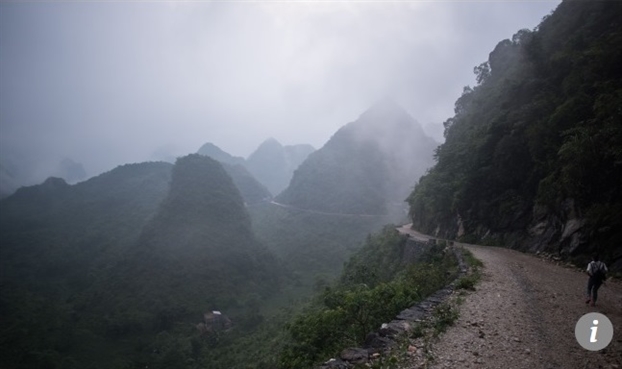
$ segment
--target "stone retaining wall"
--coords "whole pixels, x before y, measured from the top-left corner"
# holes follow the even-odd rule
[[[374,358],[381,356],[384,353],[390,351],[395,346],[397,336],[403,333],[410,331],[414,323],[421,321],[429,317],[436,306],[447,299],[454,289],[458,279],[466,274],[468,269],[463,257],[461,246],[449,246],[448,249],[452,251],[458,260],[459,268],[458,274],[452,282],[445,287],[439,290],[424,300],[400,312],[395,319],[387,323],[383,323],[378,331],[368,334],[363,346],[359,348],[348,348],[342,351],[339,358],[332,358],[319,367],[321,369],[345,369],[353,368],[358,364],[363,364]],[[412,247],[407,247],[404,257],[409,257],[409,260],[415,260],[420,252]],[[409,239],[409,242],[414,242],[415,245],[424,242]],[[429,242],[427,248],[434,243]]]

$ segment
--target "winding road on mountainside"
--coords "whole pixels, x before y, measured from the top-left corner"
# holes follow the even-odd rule
[[[504,248],[479,246],[462,244],[484,263],[481,280],[474,291],[466,295],[460,308],[460,317],[432,347],[433,363],[426,368],[461,368],[530,369],[534,368],[555,369],[609,369],[622,368],[622,281],[610,280],[600,288],[597,306],[591,307],[584,303],[587,276],[583,271],[531,255]],[[575,340],[575,326],[580,317],[589,312],[598,312],[608,316],[614,327],[613,340],[606,349],[596,352],[586,351]],[[399,230],[421,239],[430,238],[410,229],[408,224]],[[414,362],[408,369],[419,368]]]
[[[325,212],[307,209],[301,208],[295,206],[279,203],[275,201],[270,201],[270,204],[284,208],[296,210],[309,213],[325,215],[341,216],[354,217],[382,217],[387,216],[382,214],[367,214],[345,213],[337,213]]]
[[[280,203],[273,200],[264,200],[264,201],[252,204],[245,204],[246,207],[256,206],[258,205],[267,203],[281,208],[294,210],[302,212],[322,215],[337,216],[349,217],[366,218],[380,218],[387,217],[389,214],[370,214],[350,213],[346,213],[326,212],[308,209],[302,208],[296,206]],[[388,206],[396,206],[394,202]],[[408,214],[405,211],[404,215]],[[401,203],[397,205],[401,206]]]

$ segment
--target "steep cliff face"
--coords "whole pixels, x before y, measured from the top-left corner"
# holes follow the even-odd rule
[[[619,216],[622,210],[622,195],[618,189],[622,179],[622,103],[622,62],[622,4],[613,2],[575,2],[565,1],[533,31],[521,30],[510,39],[500,42],[490,55],[489,60],[474,69],[479,84],[473,88],[467,87],[455,106],[455,116],[444,122],[446,142],[437,150],[437,164],[422,178],[409,198],[412,219],[416,228],[450,238],[461,236],[474,241],[502,244],[524,250],[560,253],[582,264],[592,253],[599,252],[614,269],[622,269],[622,221]]]

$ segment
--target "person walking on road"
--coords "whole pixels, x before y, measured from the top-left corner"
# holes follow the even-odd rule
[[[598,294],[598,290],[601,285],[606,279],[607,268],[604,262],[599,261],[599,255],[594,255],[592,261],[588,264],[587,268],[587,272],[589,276],[588,284],[587,289],[587,293],[586,304],[589,304],[594,307],[597,300]]]

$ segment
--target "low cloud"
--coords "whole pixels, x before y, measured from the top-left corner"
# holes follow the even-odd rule
[[[496,43],[522,28],[534,28],[560,2],[521,2],[299,3],[211,3],[193,2],[171,3],[126,3],[108,2],[86,3],[0,3],[0,160],[30,163],[29,181],[39,181],[65,157],[83,164],[88,174],[92,175],[124,163],[192,152],[209,140],[232,154],[246,157],[265,138],[274,137],[284,144],[307,143],[320,148],[339,127],[353,120],[380,97],[393,96],[438,140],[443,139],[438,125],[453,114],[453,104],[465,85],[475,84],[472,67],[486,60]]]

